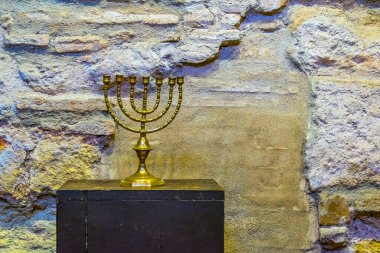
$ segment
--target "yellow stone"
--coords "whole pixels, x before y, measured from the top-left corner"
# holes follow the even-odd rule
[[[6,146],[7,143],[5,139],[1,138],[0,139],[0,151],[4,150]]]
[[[380,242],[375,240],[365,240],[367,241],[362,241],[355,245],[355,253],[380,253]]]
[[[336,225],[348,222],[350,218],[349,206],[348,205],[346,198],[343,197],[339,195],[334,195],[336,196],[329,197],[326,201],[321,198],[320,207],[320,224],[323,225]]]

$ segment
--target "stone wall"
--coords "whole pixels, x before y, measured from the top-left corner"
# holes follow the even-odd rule
[[[380,120],[379,116],[380,100],[380,53],[380,28],[379,9],[353,5],[347,9],[340,9],[323,7],[313,8],[298,7],[293,9],[296,22],[293,28],[297,37],[297,50],[294,58],[303,68],[310,78],[312,89],[310,128],[308,134],[306,153],[306,175],[312,192],[318,193],[314,196],[319,204],[320,241],[324,249],[338,250],[338,252],[380,252],[380,229],[379,225],[380,203],[380,159],[379,144]],[[302,24],[297,22],[306,19]]]
[[[137,137],[117,126],[106,112],[100,88],[102,74],[147,75],[186,75],[184,105],[175,121],[166,129],[149,136],[154,151],[150,154],[148,166],[155,175],[166,178],[215,178],[226,190],[226,252],[380,252],[380,141],[379,137],[380,127],[380,14],[378,1],[359,1],[215,0],[118,1],[104,0],[91,1],[34,0],[30,1],[1,1],[0,56],[0,252],[55,252],[55,190],[69,179],[123,178],[135,170],[137,161],[132,149]]]

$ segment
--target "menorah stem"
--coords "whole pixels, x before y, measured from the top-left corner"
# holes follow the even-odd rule
[[[146,169],[145,162],[146,159],[150,151],[152,150],[146,137],[146,134],[141,132],[140,137],[135,146],[133,149],[135,150],[137,155],[139,159],[139,163],[138,170],[139,173],[144,173],[144,172],[149,174]]]
[[[142,109],[143,115],[145,114],[146,116],[147,108],[147,97],[149,81],[149,78],[144,77],[143,80],[144,87],[143,96],[143,100]]]
[[[133,149],[135,150],[137,155],[139,159],[139,163],[137,171],[131,176],[121,180],[120,184],[126,186],[146,186],[148,187],[156,185],[164,185],[164,181],[162,179],[156,178],[151,175],[146,168],[145,162],[148,156],[150,151],[152,150],[146,137],[146,133],[140,133],[140,137]]]
[[[147,111],[147,101],[148,93],[149,77],[143,77],[143,86],[144,84],[143,99],[142,107],[141,120],[144,122],[141,122],[141,134],[144,134],[144,138],[146,139],[145,135],[146,133],[145,123]],[[142,138],[141,136],[140,134],[140,138]]]

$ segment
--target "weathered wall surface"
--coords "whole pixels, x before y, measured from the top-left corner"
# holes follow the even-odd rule
[[[380,120],[379,116],[380,100],[380,54],[380,13],[378,8],[365,8],[361,6],[352,6],[347,9],[325,7],[297,7],[292,10],[293,29],[297,42],[294,58],[309,75],[312,87],[311,112],[311,124],[308,134],[306,153],[306,175],[312,191],[318,193],[320,233],[320,242],[325,249],[359,252],[380,252],[379,208],[380,204],[380,159],[379,144]]]
[[[141,1],[0,1],[1,23],[0,34],[0,252],[55,252],[55,206],[54,191],[68,179],[115,178],[125,177],[135,170],[137,161],[132,148],[138,136],[117,127],[107,114],[99,89],[102,74],[146,75],[162,73],[166,76],[180,74],[186,76],[184,104],[177,119],[166,129],[148,137],[154,149],[149,158],[148,166],[155,175],[166,178],[215,178],[226,190],[226,252],[317,252],[333,250],[348,252],[379,252],[379,229],[380,201],[379,196],[380,168],[379,163],[380,99],[379,95],[380,55],[380,21],[377,1],[284,1],[234,0],[210,1],[195,0]]]

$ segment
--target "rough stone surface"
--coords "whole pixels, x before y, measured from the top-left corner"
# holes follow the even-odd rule
[[[10,103],[5,102],[0,104],[0,122],[6,120],[10,119],[14,114],[13,107],[13,103],[8,102]]]
[[[285,7],[288,2],[288,0],[278,0],[272,1],[262,0],[258,0],[258,4],[254,7],[255,11],[268,15],[270,14],[274,14],[280,11]]]
[[[77,123],[68,127],[68,129],[70,132],[82,134],[97,135],[113,135],[115,132],[115,124],[113,120],[109,119],[94,118],[91,120],[84,120]]]
[[[173,58],[174,50],[170,50],[167,54],[167,59],[161,59],[160,56],[161,51],[165,49],[165,44],[157,45],[146,42],[141,42],[123,49],[117,48],[108,50],[108,51],[95,54],[90,61],[95,63],[89,69],[91,74],[98,80],[100,79],[100,73],[107,73],[107,74],[115,72],[124,73],[128,73],[136,75],[145,76],[160,70],[161,71],[168,71],[172,65],[170,64],[169,60]]]
[[[380,241],[380,221],[379,216],[371,216],[371,214],[367,214],[362,213],[358,214],[355,215],[360,215],[360,216],[354,219],[349,228],[350,229],[349,233],[349,237],[352,242],[355,243],[360,239],[361,240],[375,240]]]
[[[187,13],[184,17],[184,24],[190,27],[204,27],[210,25],[214,23],[214,16],[208,8],[204,5],[195,5],[188,7],[186,10]]]
[[[176,24],[180,21],[177,15],[171,14],[129,14],[120,12],[112,11],[104,11],[106,12],[99,13],[94,15],[92,14],[86,16],[82,16],[78,18],[79,23],[80,22],[108,25],[111,24],[116,24],[141,23],[157,25],[172,25]]]
[[[324,225],[343,224],[347,217],[352,221],[347,224],[349,232],[345,248],[340,250],[346,252],[356,252],[354,245],[360,240],[379,240],[380,235],[378,227],[379,219],[376,209],[376,194],[380,179],[380,158],[377,152],[380,142],[377,134],[380,130],[379,109],[379,85],[378,80],[380,75],[379,66],[379,41],[378,32],[380,28],[379,13],[377,8],[366,8],[362,6],[358,7],[354,1],[342,1],[333,3],[334,7],[297,5],[290,9],[289,26],[296,39],[295,48],[289,50],[290,56],[300,69],[308,74],[312,87],[310,128],[306,146],[306,173],[312,191],[323,192],[320,196],[320,223]],[[334,201],[334,212],[329,212],[326,208],[325,190],[332,197],[337,188],[340,196],[346,200]],[[331,250],[335,244],[331,246],[328,239],[324,247]],[[350,218],[347,214],[347,206],[351,213]],[[343,247],[339,242],[336,246]]]
[[[10,56],[4,53],[0,53],[0,68],[2,69],[2,73],[0,77],[0,92],[2,92],[2,94],[10,94],[15,90],[16,90],[20,89],[23,84],[19,78],[18,71],[18,67],[14,59]],[[1,104],[6,103],[8,99],[6,96],[2,96]]]
[[[242,19],[241,15],[233,13],[227,13],[220,17],[221,27],[223,29],[227,29],[236,28],[240,23]]]
[[[30,155],[26,166],[29,170],[30,177],[29,188],[28,190],[39,193],[40,192],[48,189],[55,190],[68,180],[73,179],[90,179],[96,177],[96,169],[92,166],[101,159],[99,150],[92,146],[81,142],[80,138],[73,137],[69,139],[55,138],[40,141],[36,147]]]
[[[2,16],[1,17],[1,27],[3,28],[9,33],[13,24],[14,19],[13,18],[11,15],[4,15]]]
[[[2,4],[0,26],[0,252],[54,252],[55,190],[67,179],[125,177],[135,170],[137,161],[132,147],[138,137],[121,129],[115,136],[115,124],[107,114],[99,87],[103,74],[186,76],[185,98],[178,118],[167,129],[148,137],[154,150],[148,159],[148,166],[155,175],[167,178],[215,178],[226,190],[226,253],[245,252],[253,253],[318,252],[340,247],[337,252],[354,252],[356,244],[374,250],[372,241],[380,242],[377,189],[380,183],[379,172],[379,77],[380,73],[379,10],[377,1],[328,1],[244,0],[90,1],[16,0]],[[136,99],[140,100],[141,88],[138,84]],[[167,99],[167,88],[165,84],[162,99]],[[348,227],[325,227],[340,224]]]
[[[49,96],[31,93],[27,95],[25,94],[19,95],[16,99],[16,108],[20,110],[47,111],[69,111],[76,112],[99,111],[107,111],[106,107],[103,101],[100,100],[104,97],[96,96],[72,94],[69,95],[67,94],[59,96]]]
[[[358,253],[373,253],[380,252],[380,241],[373,240],[369,240],[367,241],[362,241],[355,245],[355,252]]]
[[[19,227],[8,229],[0,228],[0,248],[1,252],[8,253],[14,253],[16,252],[21,253],[34,252],[38,253],[45,252],[55,252],[55,243],[56,233],[55,222],[49,221],[40,220],[32,223],[31,227]]]
[[[341,25],[336,24],[327,19],[316,18],[314,19],[310,19],[300,26],[297,33],[299,49],[298,55],[301,59],[302,63],[306,70],[313,72],[319,71],[319,67],[336,67],[347,68],[348,60],[351,59],[360,54],[360,49],[359,40],[355,34],[348,29]]]
[[[320,211],[320,224],[325,226],[330,225],[336,225],[343,224],[347,223],[350,219],[350,215],[348,203],[346,199],[342,196],[338,195],[331,197],[320,200],[319,213]]]
[[[50,37],[49,35],[39,34],[34,34],[28,35],[25,34],[21,35],[9,35],[5,36],[5,45],[8,46],[28,46],[43,47],[47,47],[49,44]]]
[[[346,227],[321,227],[319,231],[320,231],[320,241],[325,249],[337,249],[346,246],[348,237],[348,231]]]
[[[14,193],[14,187],[16,184],[17,179],[21,171],[24,167],[24,161],[26,157],[26,152],[22,144],[19,139],[10,137],[9,135],[2,135],[1,138],[0,163],[0,192],[4,194],[5,193]]]
[[[256,12],[268,15],[274,14],[281,11],[286,5],[288,2],[288,0],[269,0],[271,1],[264,0],[250,0],[246,1],[240,0],[221,0],[223,1],[219,1],[221,9],[226,12],[244,13],[248,11],[248,10],[252,10]]]
[[[316,189],[340,184],[348,186],[353,186],[368,182],[377,185],[380,183],[380,154],[377,152],[380,141],[378,134],[380,130],[380,122],[377,111],[379,106],[380,94],[379,84],[377,80],[334,79],[320,78],[315,81],[313,94],[314,96],[314,110],[312,118],[313,124],[313,128],[310,134],[307,152],[308,177],[312,188]]]
[[[31,93],[31,90],[35,92],[51,95],[62,95],[75,93],[80,94],[84,92],[89,93],[92,91],[97,90],[98,87],[90,85],[89,76],[86,72],[86,67],[77,60],[73,60],[70,56],[57,54],[53,55],[43,54],[41,55],[37,54],[26,54],[24,59],[15,57],[19,65],[18,71],[19,77],[23,82],[25,88],[27,88],[27,92],[22,92],[23,95]]]
[[[69,19],[71,23],[83,25],[87,24],[108,25],[122,25],[138,23],[142,23],[154,25],[173,25],[179,23],[179,18],[177,15],[169,13],[131,13],[131,11],[126,8],[115,10],[104,10],[96,8],[82,8],[80,13],[76,12],[71,12],[66,8],[61,9],[57,8],[51,8],[54,10],[42,9],[36,11],[22,12],[18,14],[20,21],[29,22],[43,22],[52,25],[65,25]]]
[[[297,6],[292,11],[291,17],[292,27],[295,31],[297,39],[297,58],[304,70],[314,75],[338,75],[342,73],[349,74],[357,73],[361,75],[367,74],[376,76],[380,74],[380,67],[379,42],[377,32],[380,28],[379,13],[379,9],[369,10],[357,8],[349,12],[345,12],[339,9],[319,7],[313,8],[308,8]]]
[[[373,214],[380,214],[380,191],[376,191],[369,194],[363,195],[354,202],[354,207],[356,212],[362,213]]]
[[[59,37],[55,39],[53,43],[54,49],[57,53],[71,53],[89,51],[96,51],[106,47],[107,46],[107,42],[102,38],[95,36],[72,36],[68,37]]]

